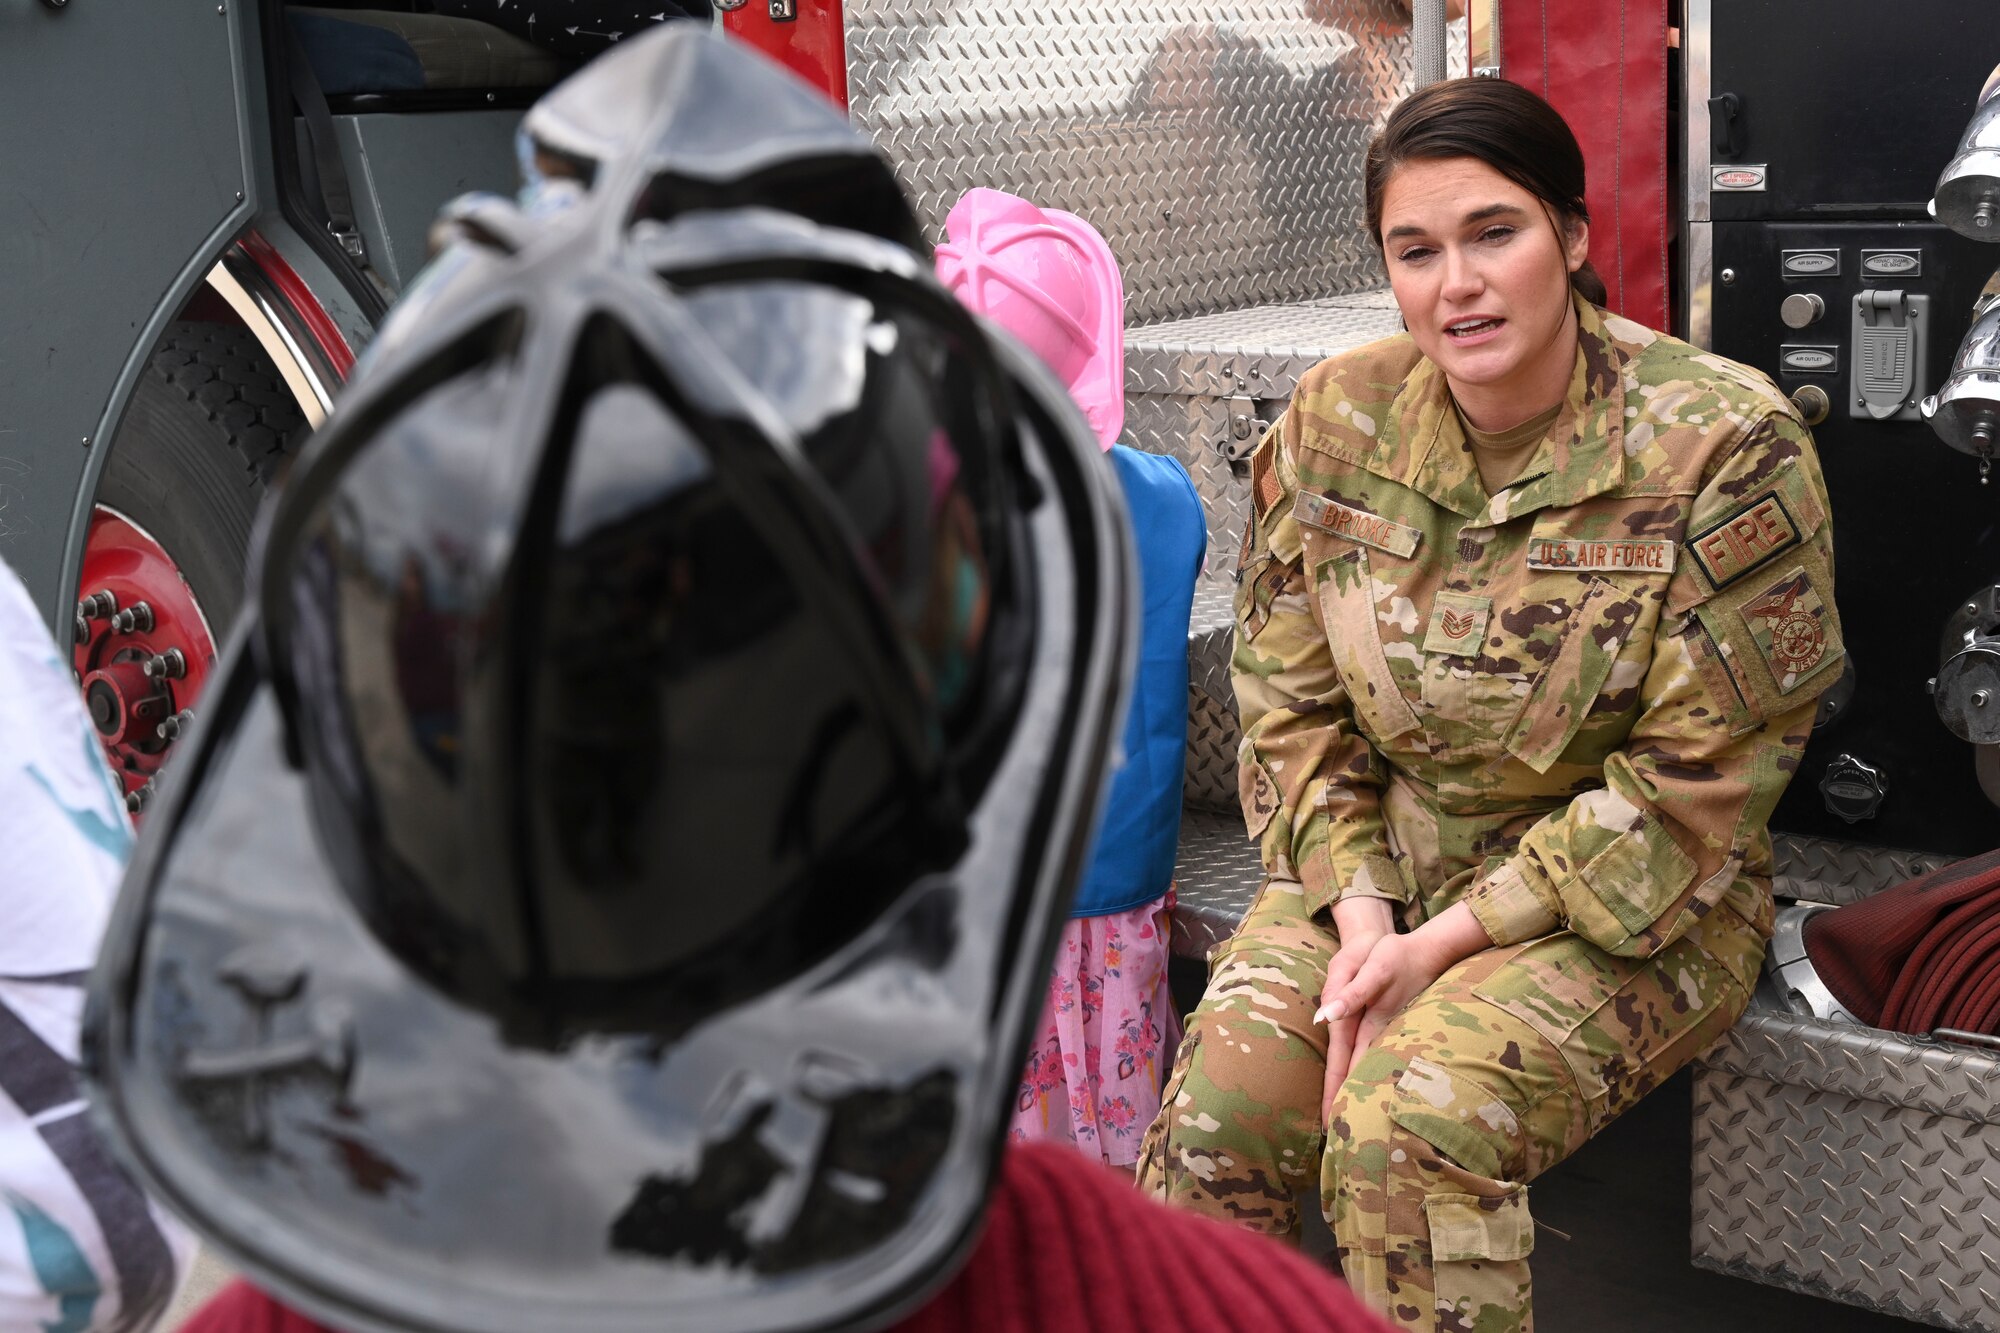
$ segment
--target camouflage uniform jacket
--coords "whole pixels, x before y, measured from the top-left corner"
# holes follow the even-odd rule
[[[1538,451],[1515,483],[1488,497],[1438,369],[1403,335],[1330,359],[1311,370],[1253,458],[1254,517],[1238,578],[1234,681],[1244,730],[1238,785],[1249,828],[1271,876],[1300,881],[1315,913],[1348,894],[1395,899],[1416,922],[1463,898],[1500,945],[1566,928],[1613,954],[1648,956],[1722,902],[1769,934],[1771,853],[1766,824],[1808,737],[1815,697],[1841,673],[1828,504],[1811,438],[1786,401],[1758,373],[1579,302],[1580,349],[1568,397]]]

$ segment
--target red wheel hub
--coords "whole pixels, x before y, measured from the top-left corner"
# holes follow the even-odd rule
[[[94,509],[86,540],[75,626],[74,664],[89,716],[125,789],[129,809],[140,809],[214,667],[216,648],[208,623],[172,556],[148,533],[120,513],[100,505]]]

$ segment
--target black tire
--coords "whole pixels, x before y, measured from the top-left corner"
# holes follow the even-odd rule
[[[171,325],[139,380],[99,480],[96,502],[120,512],[155,538],[176,561],[219,647],[240,608],[244,583],[243,561],[256,508],[286,458],[308,434],[305,419],[269,360],[250,332],[232,324],[182,323]]]

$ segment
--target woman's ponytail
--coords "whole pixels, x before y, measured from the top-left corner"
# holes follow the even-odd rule
[[[1570,287],[1589,302],[1600,307],[1608,304],[1608,290],[1605,283],[1587,257],[1576,271],[1570,274]]]

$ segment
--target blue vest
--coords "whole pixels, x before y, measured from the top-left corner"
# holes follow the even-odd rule
[[[1134,908],[1165,894],[1173,877],[1181,813],[1189,682],[1187,637],[1195,588],[1205,554],[1207,538],[1203,509],[1188,473],[1178,460],[1117,444],[1108,455],[1123,490],[1135,538],[1142,591],[1140,648],[1122,740],[1122,762],[1112,777],[1094,850],[1071,910],[1074,917],[1101,916]]]

